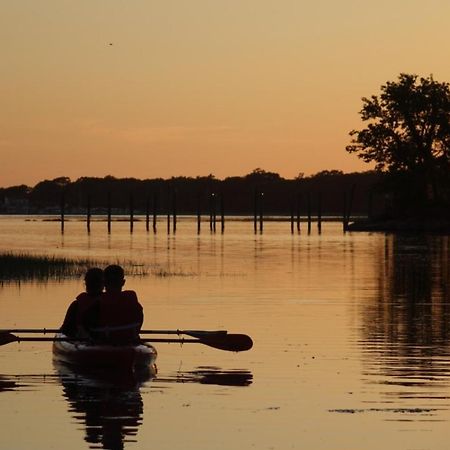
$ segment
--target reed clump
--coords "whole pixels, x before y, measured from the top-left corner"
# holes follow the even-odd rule
[[[4,252],[0,254],[0,279],[2,282],[23,280],[33,280],[44,281],[52,279],[58,280],[59,279],[81,276],[88,268],[93,266],[93,262],[88,260],[80,259],[71,259],[62,257],[33,255],[22,253]]]
[[[46,282],[52,280],[58,280],[82,277],[89,268],[94,267],[99,267],[103,268],[113,263],[124,267],[126,274],[130,276],[144,277],[149,275],[157,277],[188,277],[198,275],[192,272],[186,272],[182,270],[172,270],[159,266],[152,267],[146,264],[130,260],[125,260],[105,261],[94,259],[72,258],[62,257],[47,255],[37,255],[24,253],[4,252],[0,252],[0,283],[28,281]]]

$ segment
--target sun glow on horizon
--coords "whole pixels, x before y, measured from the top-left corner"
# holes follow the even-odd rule
[[[364,5],[352,0],[311,4],[289,0],[246,0],[242,2],[173,2],[161,3],[138,0],[127,4],[114,0],[107,2],[76,2],[43,0],[38,3],[13,1],[4,7],[0,21],[2,64],[0,91],[2,97],[0,151],[3,163],[0,173],[1,185],[30,184],[64,175],[74,179],[83,176],[106,176],[147,178],[214,174],[218,178],[249,173],[258,166],[291,179],[301,172],[312,174],[324,169],[338,169],[348,172],[371,169],[355,156],[345,153],[349,130],[360,127],[361,97],[378,93],[380,85],[404,72],[433,75],[437,81],[450,81],[450,73],[443,47],[448,38],[446,19],[450,13],[450,6],[436,0],[426,5],[417,1],[408,2],[408,8],[384,0],[376,5]]]

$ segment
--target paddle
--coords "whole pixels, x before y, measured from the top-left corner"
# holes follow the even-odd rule
[[[182,335],[182,334],[198,338],[208,336],[220,336],[227,335],[228,332],[224,330],[211,331],[205,330],[155,330],[148,329],[146,330],[140,330],[139,334],[171,334]],[[4,329],[0,330],[0,333],[6,332],[7,333],[16,333],[39,334],[43,334],[58,333],[61,331],[58,329],[49,328],[35,329],[18,329]]]
[[[249,336],[241,334],[233,334],[221,333],[217,335],[204,335],[195,339],[190,339],[150,338],[141,339],[141,342],[160,343],[177,343],[181,344],[188,343],[200,343],[217,349],[236,352],[245,351],[251,349],[253,345],[252,339]],[[34,342],[51,342],[60,341],[87,342],[82,340],[78,340],[56,337],[20,337],[6,331],[0,331],[0,346],[15,342],[29,341]]]

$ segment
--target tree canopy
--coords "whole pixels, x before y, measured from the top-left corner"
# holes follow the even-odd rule
[[[431,190],[436,198],[439,193],[439,187],[447,187],[450,165],[450,84],[435,81],[432,75],[422,79],[415,75],[401,73],[397,81],[389,82],[381,86],[381,94],[362,99],[363,103],[360,115],[363,122],[367,122],[367,126],[361,130],[351,130],[352,143],[345,148],[348,152],[355,153],[366,162],[375,162],[378,170],[395,174],[410,175],[414,181],[421,185],[422,191]]]
[[[382,86],[380,96],[374,95],[369,98],[363,98],[363,107],[360,113],[362,120],[369,122],[367,127],[359,131],[353,130],[349,133],[353,137],[351,145],[346,146],[347,151],[357,153],[360,158],[367,162],[376,162],[378,169],[399,170],[414,170],[420,165],[426,166],[432,162],[437,163],[441,160],[448,164],[450,157],[450,85],[446,82],[441,83],[434,80],[432,76],[418,79],[418,75],[400,74],[398,81],[394,82],[388,82]]]

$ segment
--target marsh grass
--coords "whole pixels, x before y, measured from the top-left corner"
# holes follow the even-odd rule
[[[189,277],[198,276],[198,274],[193,272],[187,272],[180,270],[172,270],[166,269],[162,267],[155,267],[151,272],[151,274],[157,277],[163,277],[161,278],[170,277]]]
[[[104,267],[112,263],[103,261],[84,259],[74,259],[61,257],[42,255],[34,255],[23,253],[4,252],[0,254],[0,282],[4,283],[18,281],[32,281],[45,282],[51,280],[58,280],[81,277],[89,267]],[[115,261],[113,262],[123,266],[128,275],[139,276],[143,276],[148,275],[148,271],[144,265],[137,265],[131,262]]]

